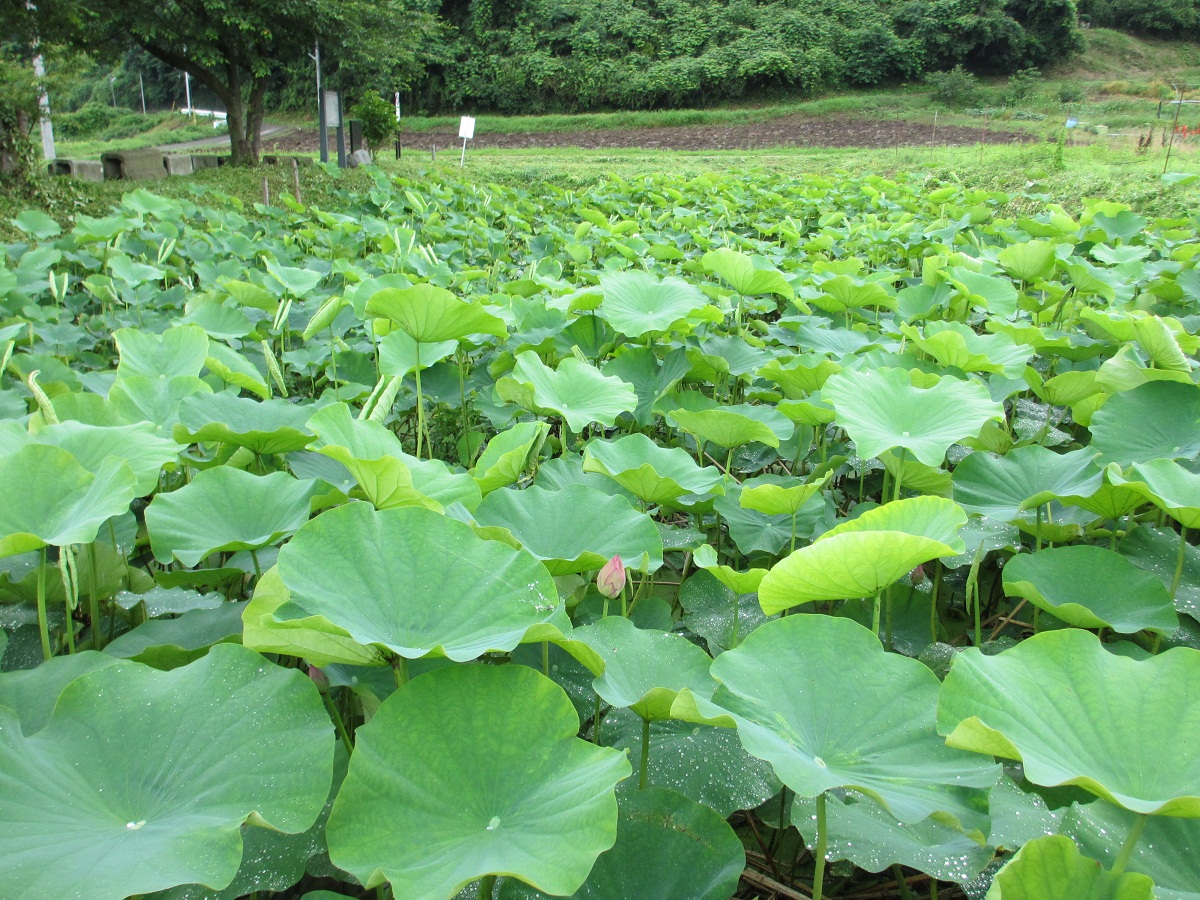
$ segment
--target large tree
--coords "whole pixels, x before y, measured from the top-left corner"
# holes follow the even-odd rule
[[[362,61],[364,48],[402,47],[404,51],[370,58],[367,62],[404,80],[404,69],[419,62],[409,48],[436,27],[434,18],[403,0],[43,0],[44,25],[65,41],[93,52],[117,56],[133,43],[167,64],[188,73],[215,94],[226,107],[233,161],[243,165],[259,161],[265,94],[272,74],[310,53],[319,40],[324,54],[336,59],[343,52]]]

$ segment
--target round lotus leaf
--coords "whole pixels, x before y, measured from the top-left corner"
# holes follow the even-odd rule
[[[1128,870],[1149,876],[1155,883],[1155,896],[1161,900],[1197,900],[1200,896],[1200,868],[1195,864],[1200,857],[1200,818],[1154,816],[1147,821],[1128,863]],[[1123,841],[1135,824],[1136,814],[1102,801],[1084,804],[1074,803],[1063,818],[1062,832],[1073,839],[1083,853],[1110,867],[1119,854]]]
[[[279,472],[259,476],[227,466],[218,466],[198,473],[189,484],[175,491],[158,494],[146,509],[146,523],[155,557],[165,563],[177,559],[191,568],[197,565],[212,552],[254,551],[273,544],[296,531],[308,520],[312,482],[299,480],[287,473]]]
[[[908,325],[901,325],[901,332],[923,351],[945,368],[956,368],[964,372],[1002,373],[1010,377],[1019,376],[1035,351],[1027,345],[1019,345],[1007,334],[980,335],[967,325],[959,322],[932,322],[920,330]]]
[[[1049,835],[1029,842],[997,873],[986,895],[986,900],[1047,900],[1060,898],[1074,900],[1152,900],[1156,896],[1153,881],[1144,875],[1132,872],[1116,875],[1081,854],[1072,839],[1059,835]]]
[[[1093,634],[1076,629],[1040,633],[997,656],[985,656],[975,647],[959,652],[944,683],[938,706],[938,727],[950,746],[1022,761],[1026,779],[1042,786],[1075,785],[1135,812],[1200,817],[1200,752],[1195,736],[1200,730],[1200,708],[1191,700],[1200,690],[1200,652],[1178,647],[1140,662],[1108,653]]]
[[[570,895],[584,883],[598,855],[614,845],[617,827],[616,783],[631,774],[628,760],[617,750],[596,747],[577,738],[579,719],[562,689],[527,666],[448,666],[413,679],[384,700],[373,719],[356,731],[356,745],[346,780],[334,804],[327,831],[331,860],[369,888],[390,881],[396,897],[449,898],[474,879],[490,874],[508,874],[555,895]]]
[[[1183,565],[1174,598],[1174,604],[1177,611],[1188,615],[1200,623],[1200,549],[1188,543],[1181,543],[1179,534],[1173,528],[1157,528],[1147,525],[1141,525],[1128,534],[1118,545],[1118,552],[1139,568],[1154,575],[1168,588],[1172,585],[1181,547],[1184,553]]]
[[[1001,521],[1013,521],[1022,513],[1054,500],[1072,496],[1089,497],[1102,486],[1102,471],[1091,462],[1095,451],[1087,448],[1060,454],[1037,444],[1014,449],[999,458],[983,452],[972,453],[956,465],[953,475],[953,499],[969,512]]]
[[[639,432],[612,441],[596,440],[589,443],[583,456],[583,472],[600,472],[610,477],[645,503],[656,504],[667,502],[687,494],[703,495],[723,491],[724,475],[714,467],[701,468],[687,451],[680,448],[661,447],[648,437]]]
[[[759,599],[765,613],[772,614],[802,603],[821,600],[858,599],[872,597],[920,564],[963,552],[965,546],[956,532],[966,523],[966,515],[954,502],[938,497],[917,497],[896,501],[868,511],[855,519],[844,521],[811,544],[796,551],[772,568],[759,586]]]
[[[1015,555],[1002,569],[1004,589],[1008,595],[1020,597],[1068,624],[1084,628],[1109,628],[1119,633],[1130,634],[1146,629],[1166,635],[1176,630],[1179,624],[1169,592],[1159,579],[1137,567],[1115,551],[1090,545],[1079,545],[1052,548]]]
[[[634,509],[625,498],[608,495],[580,483],[553,490],[532,486],[522,491],[498,490],[488,495],[476,510],[475,517],[480,525],[507,529],[527,551],[545,563],[551,574],[557,576],[598,569],[615,556],[620,556],[627,568],[643,569],[643,557],[648,556],[648,571],[656,571],[663,563],[662,540],[652,518]]]
[[[604,297],[601,309],[603,316],[614,329],[621,334],[636,338],[648,333],[665,331],[675,322],[709,305],[708,298],[696,287],[676,277],[659,278],[647,272],[628,271],[604,273],[600,277],[600,287]]]
[[[1121,478],[1117,472],[1112,473],[1113,481],[1137,491],[1164,510],[1172,518],[1188,529],[1200,528],[1200,476],[1192,472],[1170,459],[1157,459],[1131,465],[1128,478]]]
[[[702,649],[681,635],[640,629],[622,616],[609,616],[595,623],[575,630],[571,637],[592,648],[604,661],[604,672],[593,681],[593,688],[605,702],[614,707],[629,708],[645,720],[669,719],[672,704],[679,691],[685,688],[702,694],[713,689],[708,672],[711,659]]]
[[[117,377],[140,376],[156,379],[167,379],[186,376],[195,377],[202,371],[208,353],[209,339],[205,329],[197,325],[182,325],[169,328],[160,335],[133,328],[121,328],[112,333],[119,355]]]
[[[65,686],[48,724],[33,736],[23,737],[15,713],[0,707],[0,751],[5,788],[0,794],[0,816],[9,826],[0,837],[0,882],[13,897],[73,896],[114,900],[190,882],[222,888],[233,879],[242,857],[241,826],[248,820],[291,834],[312,827],[327,797],[332,777],[334,732],[311,681],[297,670],[284,670],[238,645],[221,645],[193,664],[166,673],[125,661],[80,676]]]
[[[181,404],[187,398],[197,395],[212,395],[212,388],[197,376],[180,376],[164,379],[141,376],[120,377],[109,390],[108,399],[114,411],[126,421],[143,421],[153,423],[159,431],[171,434],[178,422]]]
[[[960,440],[977,436],[987,421],[1004,419],[1003,407],[991,398],[986,388],[981,383],[941,377],[929,388],[918,387],[908,371],[894,367],[868,370],[845,370],[829,377],[822,390],[822,398],[836,409],[836,422],[848,432],[861,459],[876,457],[886,450],[902,448],[927,466],[940,467],[949,447]]]
[[[306,423],[313,410],[281,400],[258,401],[224,392],[187,397],[179,405],[178,423],[174,428],[174,438],[181,443],[220,442],[244,447],[260,456],[292,452],[304,449],[314,438]]]
[[[798,478],[792,478],[771,474],[761,475],[743,482],[739,500],[739,506],[760,512],[766,515],[796,515],[814,495],[822,489],[832,476],[832,471],[814,481],[807,483]]]
[[[215,608],[194,610],[174,618],[151,619],[119,636],[104,648],[105,653],[115,657],[129,659],[160,669],[172,669],[185,665],[206,654],[217,643],[240,642],[243,630],[242,617],[245,603],[224,602]]]
[[[763,257],[747,255],[726,247],[705,253],[701,260],[702,265],[711,272],[717,275],[739,293],[744,295],[773,294],[794,300],[795,290],[779,270]]]
[[[0,558],[50,545],[91,544],[104,521],[126,512],[136,493],[136,476],[121,460],[111,457],[103,461],[95,474],[88,471],[66,450],[46,444],[30,444],[13,453],[0,457]]]
[[[31,735],[42,729],[49,720],[59,696],[67,685],[82,675],[117,663],[117,659],[110,655],[93,651],[85,651],[50,659],[33,669],[0,673],[0,707],[6,707],[18,715],[23,734]]]
[[[661,720],[650,723],[651,736],[648,765],[648,785],[671,789],[711,808],[725,818],[738,810],[755,808],[780,792],[781,786],[770,765],[747,754],[733,729],[673,720]],[[602,739],[605,744],[628,752],[631,760],[640,760],[644,722],[629,709],[615,709],[603,716]],[[618,793],[638,790],[637,779],[631,779],[618,786]]]
[[[69,452],[89,473],[98,474],[107,459],[115,458],[125,463],[137,478],[136,490],[138,496],[147,496],[157,488],[162,467],[175,462],[182,448],[172,440],[158,437],[152,424],[145,423],[113,427],[101,427],[69,421],[41,428],[31,439],[36,442],[55,445]]]
[[[781,442],[790,439],[794,431],[794,424],[782,413],[770,407],[740,404],[700,410],[674,409],[667,417],[679,428],[695,436],[698,440],[710,442],[728,450],[754,442],[777,448]]]
[[[473,475],[483,495],[516,482],[529,470],[531,461],[537,457],[549,432],[549,425],[544,422],[526,422],[520,423],[490,439],[477,460],[473,471]]]
[[[527,386],[531,393],[532,404],[538,408],[556,413],[564,419],[571,430],[578,433],[593,422],[612,427],[620,414],[633,412],[637,405],[637,396],[633,386],[614,376],[606,376],[592,366],[572,357],[565,358],[555,370],[545,366],[534,351],[525,351],[517,354],[512,378],[517,384]]]
[[[510,651],[540,625],[569,631],[552,578],[541,563],[526,552],[478,537],[470,526],[425,509],[409,508],[378,511],[363,503],[354,503],[325,512],[305,525],[279,553],[278,572],[289,597],[273,614],[279,622],[320,616],[362,645],[379,645],[404,658],[413,659],[441,654],[457,661],[471,660],[490,650]]]
[[[388,319],[417,342],[428,344],[460,339],[476,334],[489,334],[504,338],[507,334],[507,325],[479,304],[461,300],[446,290],[429,284],[419,284],[409,288],[385,288],[372,294],[366,305],[366,312],[368,316]]]
[[[726,821],[711,809],[669,789],[649,788],[620,794],[616,844],[598,858],[585,884],[570,896],[579,900],[726,900],[734,894],[747,861],[741,841]],[[499,900],[541,900],[548,896],[513,879],[506,879],[500,888]]]
[[[1093,449],[1099,452],[1101,463],[1116,462],[1124,466],[1137,462],[1146,462],[1156,459],[1190,459],[1200,453],[1200,389],[1194,385],[1171,382],[1151,382],[1114,395],[1093,415],[1090,426]]]
[[[1056,260],[1055,245],[1047,241],[1032,240],[1015,243],[1001,250],[998,255],[998,261],[1013,278],[1026,283],[1034,282],[1048,278],[1054,271]]]
[[[751,633],[741,645],[718,656],[710,673],[720,684],[710,700],[683,690],[672,709],[676,718],[735,726],[748,753],[771,763],[781,781],[802,797],[813,797],[836,787],[850,788],[872,797],[905,824],[917,823],[935,813],[958,822],[969,833],[987,834],[987,791],[996,781],[1000,770],[991,763],[945,745],[933,726],[939,683],[935,675],[920,662],[885,651],[872,632],[847,619],[801,613],[766,623]]]
[[[939,880],[965,883],[977,876],[994,857],[994,848],[982,846],[959,830],[932,818],[905,825],[872,800],[850,793],[846,797],[828,796],[826,802],[827,860],[847,859],[857,867],[873,872],[881,872],[893,865],[898,864],[924,872]],[[811,852],[816,842],[816,799],[796,797],[792,809],[792,822],[801,833]]]

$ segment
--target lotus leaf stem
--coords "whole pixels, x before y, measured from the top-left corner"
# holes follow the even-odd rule
[[[1120,850],[1111,870],[1111,874],[1115,877],[1123,874],[1137,844],[1143,830],[1149,818],[1148,814],[1138,814]]]
[[[816,797],[816,827],[817,833],[814,854],[815,865],[813,883],[813,900],[822,900],[824,872],[826,859],[827,843],[826,812],[826,796],[823,792]]]
[[[348,754],[353,754],[353,742],[347,730],[342,717],[331,697],[327,694],[322,694],[322,700],[334,723],[339,736]]]
[[[640,763],[639,778],[639,789],[645,789],[648,785],[648,772],[650,740],[650,720],[643,717],[642,726],[642,739]]]
[[[479,900],[490,900],[493,896],[496,880],[496,875],[486,875],[481,878],[479,886],[478,896]]]
[[[39,551],[40,557],[37,577],[36,596],[38,622],[44,659],[49,660],[53,655],[50,643],[48,621],[46,606],[46,589],[45,570],[47,562],[46,548],[44,546]]]
[[[1185,560],[1185,556],[1187,545],[1188,530],[1186,526],[1181,526],[1180,536],[1176,564],[1171,585],[1170,594],[1174,601],[1180,583]]]

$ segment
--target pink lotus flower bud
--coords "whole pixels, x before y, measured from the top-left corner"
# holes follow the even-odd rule
[[[626,571],[622,560],[619,556],[615,556],[599,570],[596,581],[597,590],[604,596],[611,599],[620,595],[626,583]]]
[[[328,677],[320,668],[310,665],[308,668],[308,674],[321,695],[328,694],[330,689],[330,682]]]
[[[910,572],[911,581],[913,585],[921,585],[926,579],[923,564],[919,564]]]

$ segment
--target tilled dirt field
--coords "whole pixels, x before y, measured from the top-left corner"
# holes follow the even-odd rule
[[[471,146],[477,148],[523,149],[565,147],[592,149],[639,148],[661,150],[745,150],[784,147],[845,147],[886,148],[896,146],[960,146],[980,143],[1003,144],[1036,141],[1029,133],[959,126],[939,126],[935,132],[931,125],[897,121],[876,121],[852,119],[787,117],[766,123],[725,126],[688,126],[630,129],[587,130],[570,132],[478,133]],[[400,141],[404,150],[451,150],[462,145],[453,130],[403,134]],[[314,152],[318,146],[317,131],[300,129],[281,136],[264,138],[264,152]]]

